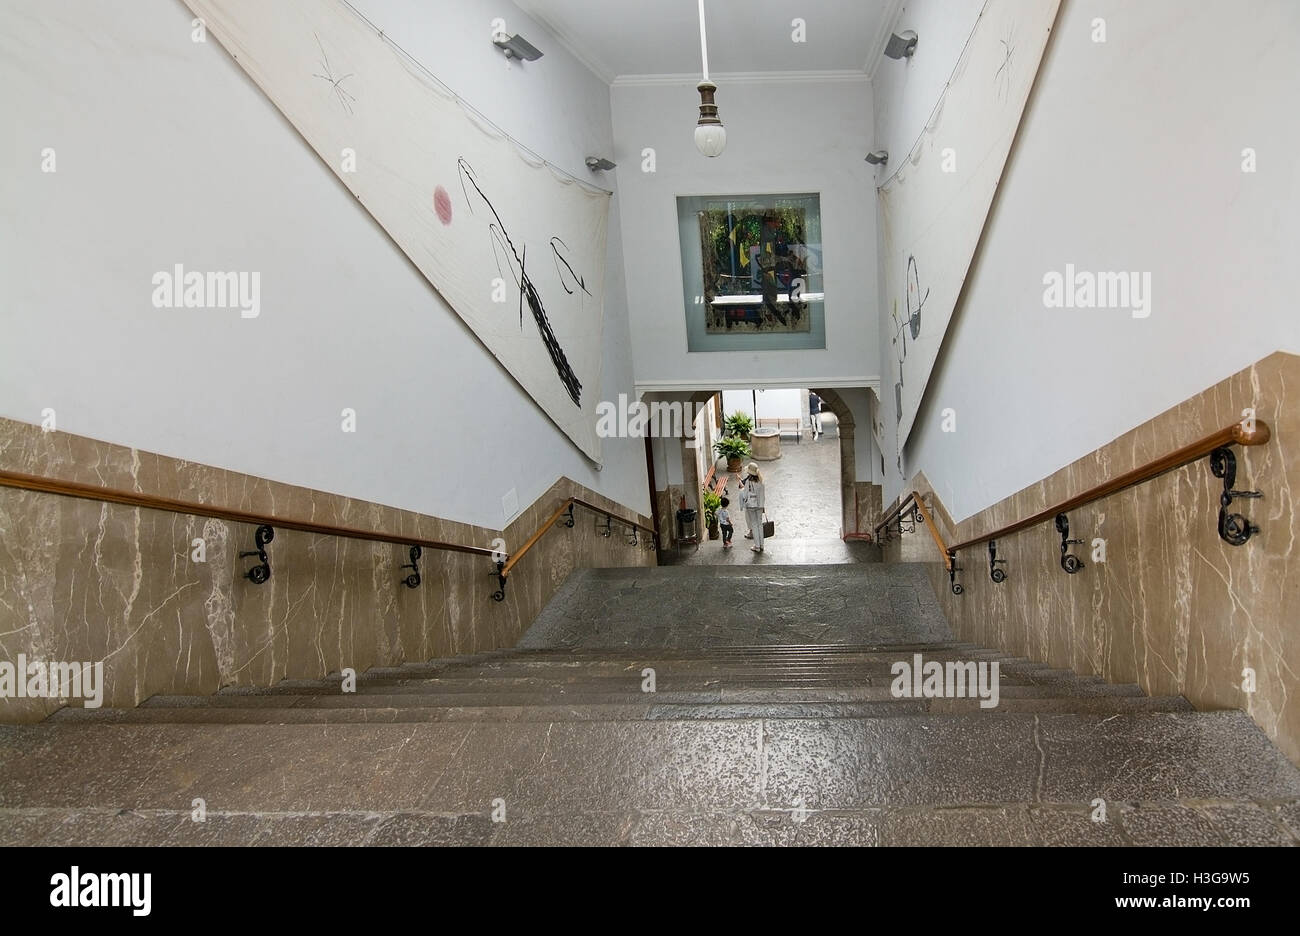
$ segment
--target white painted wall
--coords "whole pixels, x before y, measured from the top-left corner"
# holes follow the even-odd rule
[[[604,471],[599,473],[522,392],[216,41],[191,43],[189,11],[175,0],[16,0],[0,7],[0,204],[0,415],[37,424],[44,407],[56,408],[60,430],[489,527],[503,526],[502,496],[513,487],[521,509],[566,475],[642,512],[649,510],[642,440],[607,440]],[[358,7],[391,37],[518,140],[574,174],[613,186],[613,175],[589,177],[582,158],[613,151],[608,89],[541,29],[504,0],[358,0]],[[150,277],[180,262],[190,269],[260,271],[262,315],[245,321],[234,311],[153,309]],[[603,399],[633,392],[617,197],[608,248]],[[545,51],[540,62],[510,65],[490,43],[490,22],[497,15]],[[340,410],[357,410],[357,434],[340,432]],[[56,148],[57,173],[39,171],[44,147]]]
[[[901,7],[892,27],[894,33],[910,29],[919,34],[917,49],[910,59],[896,60],[882,57],[872,73],[873,112],[875,141],[873,149],[886,149],[891,155],[890,164],[875,170],[876,182],[882,182],[904,159],[920,136],[974,27],[986,0],[908,0]]]
[[[769,386],[861,385],[878,374],[876,228],[872,173],[863,156],[871,149],[871,92],[866,80],[835,82],[782,81],[740,82],[717,76],[717,102],[729,137],[725,153],[714,159],[703,158],[694,147],[693,132],[700,99],[692,81],[646,84],[614,84],[611,91],[624,250],[626,254],[630,328],[637,385],[644,389],[745,388],[759,381]],[[821,350],[754,352],[687,352],[676,200],[680,195],[820,192],[825,266],[827,349]],[[656,172],[642,172],[642,150],[655,149]]]
[[[753,396],[750,390],[723,391],[724,414],[728,416],[739,411],[754,417],[754,403],[756,398],[758,416],[765,419],[772,418],[787,418],[802,417],[807,422],[806,402],[807,392],[794,389],[774,388],[755,390]]]
[[[1086,5],[1066,3],[1063,7],[977,259],[903,459],[908,475],[923,469],[957,520],[980,511],[1277,349],[1300,351],[1300,317],[1293,312],[1300,276],[1294,253],[1300,238],[1300,123],[1293,118],[1300,91],[1300,7],[1289,0],[1146,0],[1142,3],[1096,0]],[[1041,278],[1068,263],[1081,270],[1150,271],[1153,309],[1145,320],[1122,311],[1046,309]],[[923,102],[877,102],[877,112],[913,125]],[[911,0],[917,14],[951,10],[949,0]],[[1250,146],[1258,153],[1258,173],[1243,174],[1241,151]],[[956,409],[957,432],[941,432],[942,409]],[[1093,19],[1106,19],[1107,42],[1092,42]],[[900,493],[902,480],[892,471],[884,492],[887,500]],[[1230,36],[1254,37],[1234,52]],[[878,78],[877,91],[888,96],[888,85]],[[886,127],[883,136],[908,133]]]
[[[854,425],[855,479],[861,481],[868,481],[878,485],[883,483],[883,475],[881,469],[881,455],[878,447],[874,442],[871,427],[871,417],[873,410],[870,391],[864,388],[845,388],[836,391],[854,415]]]
[[[668,437],[653,437],[651,443],[655,476],[656,490],[667,490],[670,485],[680,485],[684,484],[683,462],[683,444],[681,439]]]
[[[890,155],[889,163],[875,168],[874,185],[880,185],[902,164],[935,113],[935,109],[982,10],[985,0],[908,0],[900,8],[890,28],[892,32],[915,31],[920,41],[912,58],[897,60],[880,57],[872,73],[874,134],[877,149],[885,149]],[[880,406],[871,405],[871,418],[858,423],[872,433],[875,454],[871,460],[874,482],[886,484],[886,504],[903,485],[903,475],[910,477],[911,471],[900,464],[894,427],[898,424],[892,382],[887,380],[879,392]],[[884,277],[878,277],[878,297],[880,316],[876,325],[880,356],[877,366],[882,374],[892,374],[894,324],[890,318],[891,297],[885,295]],[[877,270],[883,270],[888,262],[882,240],[878,241]],[[882,476],[880,450],[884,447],[886,468]]]

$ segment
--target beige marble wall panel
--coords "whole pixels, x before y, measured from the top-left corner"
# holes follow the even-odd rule
[[[947,543],[958,542],[1029,515],[1242,419],[1242,409],[1252,407],[1272,428],[1272,441],[1262,447],[1234,448],[1238,462],[1237,489],[1262,491],[1263,500],[1238,500],[1233,506],[1262,529],[1246,545],[1234,547],[1218,538],[1216,525],[1222,481],[1211,475],[1207,458],[1069,514],[1070,533],[1089,542],[1072,548],[1087,565],[1072,576],[1060,567],[1060,538],[1051,521],[998,541],[998,556],[1007,559],[1007,581],[998,586],[989,579],[986,547],[975,547],[958,555],[965,594],[952,597],[937,553],[921,529],[907,537],[903,549],[920,549],[952,625],[961,638],[1118,683],[1136,682],[1152,695],[1181,694],[1201,709],[1238,708],[1245,710],[1290,758],[1300,764],[1300,558],[1295,551],[1300,529],[1293,491],[1300,491],[1300,410],[1293,396],[1300,383],[1300,357],[1279,351],[983,512],[954,525],[936,497],[934,506]],[[1093,562],[1093,539],[1105,540],[1106,562]],[[1255,670],[1256,692],[1243,691],[1243,669]],[[901,558],[898,542],[886,549],[886,560]],[[914,486],[933,496],[923,475]]]
[[[669,484],[665,490],[656,492],[656,509],[658,513],[660,535],[665,548],[675,548],[678,539],[677,513],[681,505],[681,500],[687,489],[684,485]],[[702,524],[702,518],[697,515],[698,524]]]
[[[844,517],[844,527],[847,533],[871,534],[874,525],[882,515],[882,501],[883,489],[881,485],[863,481],[851,481],[855,508],[851,516]],[[846,480],[841,483],[851,483]]]
[[[596,515],[579,508],[574,529],[558,525],[513,569],[504,603],[491,600],[493,566],[488,558],[426,549],[421,560],[422,586],[413,590],[402,585],[406,547],[281,530],[267,547],[273,576],[260,587],[241,577],[254,562],[237,554],[253,548],[254,526],[0,487],[0,658],[105,662],[105,706],[131,706],[156,693],[209,693],[223,687],[269,685],[285,678],[314,678],[349,667],[357,670],[512,645],[572,570],[579,566],[654,565],[655,551],[627,545],[626,524],[605,539],[596,528]],[[577,496],[648,526],[650,521],[564,478],[500,532],[201,465],[0,418],[0,466],[8,470],[276,515],[489,547],[497,536],[516,550],[567,496]],[[57,700],[0,698],[0,722],[37,720],[60,706]],[[192,561],[193,540],[203,539],[207,561]]]

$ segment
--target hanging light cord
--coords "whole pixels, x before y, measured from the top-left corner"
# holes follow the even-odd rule
[[[703,81],[708,83],[709,79],[706,34],[705,19],[704,0],[698,0],[702,61]]]

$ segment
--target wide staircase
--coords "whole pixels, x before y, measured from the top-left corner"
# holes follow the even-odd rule
[[[0,728],[0,842],[53,844],[1296,844],[1300,839],[1300,773],[1241,711],[1197,712],[1182,698],[1150,698],[1135,685],[1115,685],[953,640],[920,566],[861,566],[586,570],[573,574],[517,647],[359,673],[353,689],[339,675],[203,696],[156,696],[129,710],[62,709],[41,725]],[[997,707],[975,698],[899,698],[893,666],[923,662],[999,664]]]

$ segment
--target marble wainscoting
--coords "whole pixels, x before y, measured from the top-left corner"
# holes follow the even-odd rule
[[[1216,525],[1223,482],[1211,474],[1207,458],[1070,513],[1070,536],[1088,541],[1071,549],[1086,565],[1073,576],[1061,569],[1060,537],[1051,521],[996,541],[1008,578],[1000,585],[990,581],[987,548],[981,545],[958,554],[964,594],[954,597],[934,547],[923,528],[904,537],[905,545],[923,550],[940,601],[959,638],[1118,683],[1138,683],[1151,695],[1181,694],[1200,709],[1243,709],[1294,762],[1300,764],[1300,553],[1300,518],[1293,492],[1300,491],[1300,398],[1300,356],[1278,352],[1165,412],[1100,449],[980,513],[954,524],[923,475],[913,487],[932,498],[945,543],[959,542],[1029,515],[1240,420],[1247,406],[1272,428],[1272,441],[1260,447],[1236,447],[1238,490],[1260,490],[1263,499],[1235,501],[1233,507],[1262,529],[1242,547],[1221,541]],[[1105,562],[1093,561],[1094,539],[1105,541]],[[897,539],[885,547],[886,561],[901,557]],[[1246,669],[1254,670],[1255,692],[1243,690]]]
[[[666,489],[655,492],[655,507],[658,520],[662,548],[675,548],[678,540],[677,514],[686,491],[685,485],[669,484]],[[697,529],[703,532],[703,518],[697,514]],[[707,536],[705,531],[700,535]]]
[[[358,670],[513,645],[574,568],[657,564],[655,551],[627,545],[626,525],[606,539],[597,528],[597,515],[577,507],[575,528],[558,525],[511,571],[504,603],[491,600],[496,583],[489,557],[425,549],[418,589],[403,586],[406,547],[277,529],[268,549],[272,577],[259,587],[242,576],[254,562],[237,554],[254,548],[254,526],[0,487],[0,661],[31,660],[104,663],[104,707],[130,707],[157,693],[206,694],[227,686],[267,686],[286,678],[315,678],[349,667]],[[650,521],[563,477],[502,532],[197,464],[0,418],[0,466],[7,470],[292,518],[381,530],[490,548],[497,537],[516,550],[567,497],[576,496],[648,526]],[[0,698],[0,722],[39,720],[61,705],[56,699]],[[207,552],[203,562],[192,561],[197,539]]]
[[[844,531],[852,535],[871,535],[875,524],[882,515],[883,487],[880,485],[865,481],[852,481],[852,502],[855,508],[850,516],[844,518]]]

